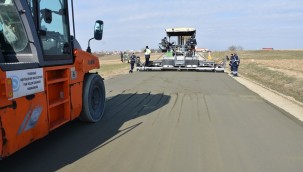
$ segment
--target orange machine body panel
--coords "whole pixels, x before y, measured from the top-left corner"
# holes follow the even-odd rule
[[[30,98],[22,97],[12,100],[12,107],[6,108],[0,110],[1,117],[2,143],[2,157],[8,156],[32,142],[48,134],[49,129],[48,122],[47,113],[46,96],[44,92],[40,92],[35,94],[34,96]]]
[[[78,117],[81,112],[82,108],[82,92],[83,84],[84,83],[81,82],[71,85],[70,89],[71,95],[71,120],[72,120]]]
[[[0,159],[8,156],[34,141],[47,135],[50,131],[59,127],[71,120],[75,119],[80,115],[82,108],[82,90],[84,77],[90,70],[100,68],[98,58],[88,53],[81,50],[75,50],[74,64],[70,65],[56,66],[33,69],[28,70],[33,70],[42,71],[40,76],[31,78],[38,78],[41,80],[31,82],[25,79],[29,85],[37,83],[44,86],[43,90],[31,94],[15,97],[16,95],[15,89],[11,83],[14,82],[8,73],[12,74],[14,71],[7,72],[0,70]],[[14,90],[13,95],[11,95],[11,90]],[[17,72],[21,73],[24,71],[16,71]],[[36,88],[32,86],[28,88]]]
[[[74,67],[73,65],[72,72],[75,71],[76,71],[76,78],[73,79],[74,75],[73,72],[71,78],[72,78],[71,83],[71,84],[79,82],[83,82],[83,80],[85,73],[87,73],[91,70],[100,68],[100,64],[98,58],[89,53],[86,52],[81,50],[74,50],[75,57]]]

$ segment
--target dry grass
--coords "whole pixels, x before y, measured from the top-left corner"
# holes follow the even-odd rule
[[[98,72],[103,78],[107,79],[112,78],[119,75],[126,74],[128,73],[130,66],[128,63],[122,63],[119,56],[119,58],[118,58],[114,56],[110,55],[108,55],[104,57],[99,57],[100,65],[100,69],[95,70],[92,72]]]
[[[241,59],[241,63],[239,69],[240,75],[250,79],[267,87],[272,89],[285,95],[293,98],[298,101],[303,102],[303,51],[289,51],[286,50],[282,51],[242,51],[237,53]],[[222,56],[229,55],[231,52],[215,52],[214,54],[218,56]]]
[[[130,64],[126,62],[121,62],[121,58],[119,54],[115,54],[117,55],[109,55],[99,56],[100,65],[101,65],[100,69],[92,71],[93,72],[98,72],[103,78],[107,79],[115,77],[119,75],[121,75],[128,74],[130,69]],[[162,56],[162,54],[160,53],[153,53],[151,56],[151,60],[155,60]],[[140,58],[142,63],[143,62],[145,61],[143,53],[138,53],[134,55],[141,57]]]

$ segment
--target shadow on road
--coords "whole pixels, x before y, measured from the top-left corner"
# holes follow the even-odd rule
[[[121,94],[108,99],[106,103],[106,108],[104,116],[100,122],[93,124],[83,123],[77,120],[71,122],[57,129],[44,138],[33,143],[32,144],[0,162],[0,172],[11,171],[32,171],[55,171],[78,160],[86,155],[103,147],[130,132],[139,126],[144,122],[139,122],[127,128],[120,130],[121,126],[126,122],[141,116],[147,115],[167,104],[170,100],[170,96],[162,94],[141,93],[143,94],[134,93],[132,94]]]

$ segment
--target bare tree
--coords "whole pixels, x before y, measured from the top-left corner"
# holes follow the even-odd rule
[[[238,46],[232,45],[233,46],[229,46],[228,49],[230,51],[239,51],[244,50],[242,46]]]
[[[236,51],[237,49],[237,47],[233,45],[229,47],[228,46],[228,50],[232,51]]]

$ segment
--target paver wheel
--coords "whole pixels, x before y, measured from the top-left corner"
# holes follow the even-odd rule
[[[98,74],[86,74],[84,80],[83,86],[82,101],[83,101],[82,106],[82,111],[79,117],[81,121],[90,122],[99,122],[102,117],[104,112],[105,106],[105,88],[103,80]]]

